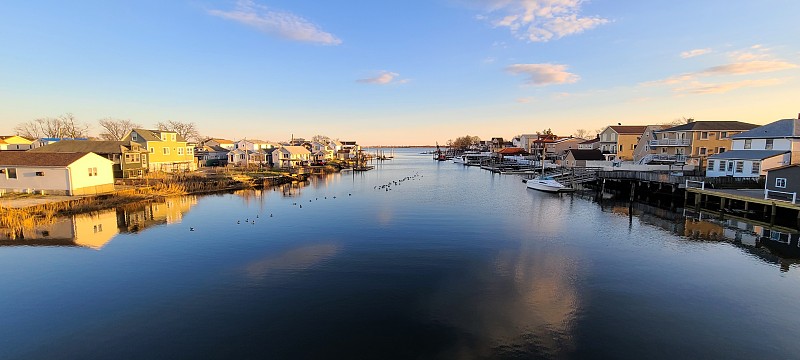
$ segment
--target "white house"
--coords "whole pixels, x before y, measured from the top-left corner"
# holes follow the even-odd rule
[[[727,176],[740,177],[758,177],[766,174],[767,170],[787,165],[800,163],[800,119],[784,119],[731,136],[732,142],[731,150],[708,157],[706,176],[713,177]]]
[[[253,139],[243,139],[235,142],[235,149],[245,151],[267,150],[269,153],[279,146],[271,142]]]
[[[284,168],[290,168],[308,164],[311,156],[311,152],[303,146],[284,146],[272,151],[272,160],[275,167]]]
[[[0,152],[0,192],[35,192],[48,194],[69,195],[90,195],[110,192],[114,190],[114,184],[113,161],[97,154],[84,152],[58,153],[8,152]]]

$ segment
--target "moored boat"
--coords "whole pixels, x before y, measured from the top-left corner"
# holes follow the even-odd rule
[[[567,191],[569,188],[555,180],[549,176],[540,177],[542,176],[538,176],[533,179],[527,180],[526,185],[527,188],[533,189],[541,191],[557,193],[558,192]]]

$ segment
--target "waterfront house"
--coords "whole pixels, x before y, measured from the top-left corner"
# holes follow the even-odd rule
[[[70,140],[61,140],[29,151],[33,153],[60,153],[91,152],[107,158],[113,162],[113,172],[114,178],[140,178],[148,171],[148,152],[139,144],[134,142],[118,141],[92,141]]]
[[[267,141],[264,141],[256,139],[243,139],[235,142],[235,149],[246,151],[264,150],[268,152],[272,152],[276,148],[280,146],[279,144]]]
[[[570,136],[568,137],[563,137],[559,138],[548,146],[552,148],[552,154],[558,158],[563,158],[566,154],[568,150],[578,149],[580,143],[584,142],[584,139]]]
[[[723,153],[732,148],[732,136],[757,127],[757,125],[736,121],[695,121],[691,120],[686,124],[654,131],[654,138],[650,141],[649,145],[653,153],[657,154],[666,159],[671,157],[680,162],[691,165],[704,166],[709,156]]]
[[[31,142],[31,149],[32,149],[44,146],[63,140],[69,140],[88,141],[88,138],[66,138],[48,137],[44,137],[35,140]]]
[[[303,146],[283,146],[272,151],[272,160],[275,167],[284,168],[291,168],[306,165],[310,163],[311,152]]]
[[[800,192],[800,164],[793,164],[779,167],[768,170],[766,175],[765,190],[765,196],[766,198],[797,202],[800,198],[797,197]]]
[[[201,142],[199,145],[202,146],[208,146],[213,147],[215,146],[223,148],[230,151],[236,148],[236,143],[230,140],[218,138],[211,138]]]
[[[731,150],[718,154],[709,156],[706,175],[712,176],[755,177],[765,175],[767,170],[786,165],[800,163],[800,119],[783,119],[732,136]]]
[[[194,151],[194,144],[189,142],[180,135],[173,131],[160,130],[132,129],[122,140],[128,142],[134,142],[139,144],[144,148],[148,150],[148,163],[149,171],[177,172],[180,171],[192,171],[197,169]]]
[[[16,135],[12,135],[8,136],[0,136],[0,151],[24,151],[32,149],[32,143],[33,141],[24,137]]]
[[[0,152],[0,192],[15,192],[38,193],[65,195],[83,195],[107,193],[114,190],[113,162],[97,154],[84,152],[62,153],[39,153],[27,151],[23,152],[11,151],[13,152]]]
[[[228,155],[231,150],[218,145],[202,145],[195,148],[195,156],[200,166],[225,166],[228,162]]]
[[[600,140],[599,135],[593,139],[585,140],[579,143],[578,145],[578,149],[581,150],[589,150],[598,149],[600,145]]]
[[[655,154],[653,149],[650,145],[652,140],[656,138],[655,132],[671,127],[667,125],[648,125],[643,133],[636,146],[633,153],[633,160],[635,164],[645,165],[648,164],[673,164],[677,163],[684,164],[685,157],[679,158],[673,155],[669,155]]]
[[[591,162],[605,162],[605,157],[600,150],[596,149],[568,149],[566,155],[564,162],[564,166],[568,168],[581,167],[586,167]]]
[[[599,148],[606,158],[606,160],[612,160],[629,161],[633,160],[633,153],[640,139],[647,127],[642,125],[631,126],[613,125],[607,127],[599,134],[600,138],[600,144]]]

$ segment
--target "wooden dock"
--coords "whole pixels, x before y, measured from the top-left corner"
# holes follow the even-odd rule
[[[695,210],[704,209],[715,211],[722,217],[729,215],[736,215],[751,220],[760,221],[771,226],[781,225],[789,227],[800,227],[800,203],[766,197],[764,189],[709,189],[703,181],[687,181],[685,185],[686,190],[684,200],[685,206],[694,206]]]

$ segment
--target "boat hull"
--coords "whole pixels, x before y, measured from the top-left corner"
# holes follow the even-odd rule
[[[531,179],[526,182],[527,189],[528,188],[540,191],[555,193],[565,191],[567,188],[562,184],[554,180],[544,179],[546,180],[538,179]]]

